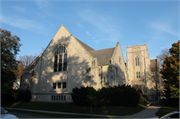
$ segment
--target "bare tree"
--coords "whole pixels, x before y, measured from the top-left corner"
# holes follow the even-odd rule
[[[159,63],[161,69],[162,67],[164,59],[165,61],[166,56],[170,56],[170,53],[168,48],[166,48],[162,50],[161,51],[158,57],[159,57]]]
[[[19,61],[23,64],[24,70],[26,68],[34,61],[37,56],[27,55],[23,55],[25,56],[19,56],[19,60],[17,61]]]
[[[34,61],[37,56],[27,55],[22,55],[24,56],[19,56],[18,62],[19,62],[17,69],[18,70],[14,73],[16,74],[16,79],[20,79],[21,76],[24,69],[25,69]]]
[[[45,48],[43,46],[42,48],[42,52],[44,52]]]

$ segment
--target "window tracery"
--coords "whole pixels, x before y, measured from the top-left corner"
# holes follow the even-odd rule
[[[66,71],[67,69],[67,51],[65,46],[60,46],[55,50],[54,59],[54,72],[61,71]]]

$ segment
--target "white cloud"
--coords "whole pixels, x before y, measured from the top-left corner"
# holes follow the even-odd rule
[[[99,44],[99,41],[97,40],[93,41],[97,44]]]
[[[12,26],[22,29],[28,30],[32,30],[37,32],[40,33],[44,28],[45,27],[41,24],[37,22],[26,19],[21,18],[9,17],[8,17],[1,15],[0,16],[1,23],[2,23]]]
[[[77,23],[77,27],[80,29],[84,29],[83,25],[79,23]]]
[[[170,24],[171,23],[164,22],[160,21],[162,22],[147,22],[148,26],[153,29],[158,31],[167,33],[178,36],[178,34],[176,30],[174,30]]]
[[[78,12],[79,17],[84,20],[84,21],[89,23],[90,25],[94,26],[97,34],[99,40],[102,41],[106,40],[117,41],[121,38],[121,34],[119,26],[116,25],[118,24],[115,24],[113,19],[115,19],[109,15],[108,17],[108,15],[104,15],[97,12],[98,11],[94,12],[94,11],[90,9],[85,9],[87,10],[82,10]]]
[[[96,39],[96,37],[93,37],[92,40]]]
[[[86,31],[86,35],[91,36],[93,36],[88,32],[90,31]]]

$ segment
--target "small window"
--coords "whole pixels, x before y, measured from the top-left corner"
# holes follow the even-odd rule
[[[87,68],[86,71],[86,73],[89,73],[91,69],[92,68]]]
[[[63,88],[66,88],[66,82],[63,82]]]
[[[64,96],[64,100],[66,100],[66,96]]]
[[[56,89],[56,83],[53,83],[53,89]]]
[[[61,88],[61,82],[58,83],[58,88]]]
[[[109,82],[109,77],[104,77],[104,82],[107,83]]]
[[[137,79],[138,78],[140,78],[140,72],[136,72]]]

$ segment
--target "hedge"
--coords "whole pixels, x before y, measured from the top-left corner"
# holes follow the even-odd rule
[[[136,90],[137,89],[130,87],[132,86],[127,85],[127,86],[124,85],[120,86],[120,85],[118,86],[106,88],[103,88],[96,91],[93,87],[81,87],[79,90],[77,87],[73,89],[72,93],[72,97],[74,104],[78,105],[79,106],[87,106],[91,103],[93,103],[94,106],[127,106],[136,107],[139,103],[140,99],[140,95],[139,94]],[[92,102],[88,101],[88,98],[86,98],[90,96]]]
[[[79,87],[81,88],[79,90],[77,87],[73,89],[71,94],[74,104],[80,106],[89,106],[89,101],[88,103],[89,99],[88,101],[88,96],[93,95],[94,95],[95,91],[96,90],[92,87],[85,87],[87,88],[83,87]]]

